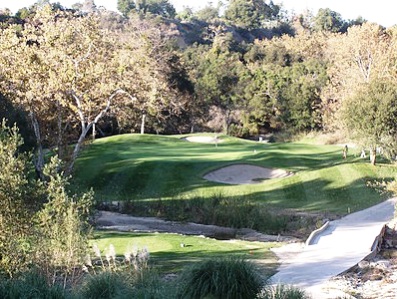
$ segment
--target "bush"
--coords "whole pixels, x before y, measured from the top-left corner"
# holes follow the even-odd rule
[[[277,214],[272,214],[267,206],[243,197],[231,198],[218,193],[214,193],[211,199],[198,197],[186,198],[180,198],[170,201],[159,200],[154,202],[127,201],[123,207],[123,212],[143,216],[152,216],[159,217],[174,221],[186,221],[204,224],[214,225],[237,228],[251,228],[262,232],[274,234],[280,233],[286,230],[289,221],[291,220],[289,216]]]
[[[181,277],[181,287],[178,293],[178,298],[190,299],[199,298],[242,299],[246,298],[248,299],[255,298],[260,291],[262,283],[260,277],[255,270],[254,265],[246,261],[239,259],[212,259],[196,265],[184,272]]]
[[[142,275],[133,283],[133,287],[127,292],[120,296],[116,298],[121,299],[128,299],[132,298],[141,299],[169,299],[176,298],[176,291],[177,287],[174,283],[174,281],[166,281],[162,278],[156,273],[152,271],[144,271]]]
[[[3,281],[0,285],[0,298],[7,299],[17,299],[21,298],[28,299],[40,299],[44,298],[51,299],[62,299],[67,297],[64,291],[61,287],[56,285],[50,286],[47,283],[45,277],[41,275],[36,271],[32,271],[23,274],[22,276],[17,279],[10,279]]]
[[[115,298],[120,295],[126,292],[128,288],[128,285],[125,278],[118,273],[107,271],[89,277],[85,283],[81,291],[82,297],[88,299],[108,299]]]
[[[136,272],[125,269],[114,269],[115,272],[107,270],[91,276],[87,278],[80,292],[80,297],[84,299],[122,299],[137,298],[147,299],[145,298],[168,299],[175,298],[176,286],[169,282],[163,281],[158,274],[144,269],[138,276]]]
[[[309,298],[304,291],[292,286],[278,285],[276,286],[271,286],[264,288],[261,292],[258,297],[260,299],[307,299]]]

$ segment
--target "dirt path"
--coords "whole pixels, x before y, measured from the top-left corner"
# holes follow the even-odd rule
[[[317,299],[324,298],[335,298],[342,295],[336,290],[332,290],[326,288],[328,280],[353,266],[362,260],[371,252],[371,248],[375,239],[385,224],[393,218],[394,206],[397,202],[397,197],[389,200],[365,210],[354,213],[338,220],[332,221],[326,230],[325,230],[313,241],[313,245],[297,248],[282,247],[274,250],[284,260],[281,265],[277,274],[272,277],[272,281],[276,283],[291,284],[305,289]],[[295,252],[286,258],[283,256],[283,252]]]

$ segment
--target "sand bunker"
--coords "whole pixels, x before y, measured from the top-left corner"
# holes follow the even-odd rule
[[[215,136],[189,136],[182,139],[186,140],[190,142],[205,143],[218,143],[223,141]]]
[[[285,170],[277,169],[273,169],[256,166],[252,165],[244,164],[236,164],[230,166],[224,167],[206,174],[203,178],[210,181],[218,182],[228,184],[254,184],[261,183],[261,181],[266,179],[281,178],[287,177],[293,174]]]

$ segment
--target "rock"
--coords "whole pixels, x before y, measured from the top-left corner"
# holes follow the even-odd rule
[[[388,260],[380,260],[374,263],[376,264],[374,266],[377,268],[383,269],[387,269],[391,267],[391,262]]]
[[[367,261],[363,260],[362,262],[361,260],[358,264],[358,267],[361,269],[367,269],[370,265],[371,264]]]

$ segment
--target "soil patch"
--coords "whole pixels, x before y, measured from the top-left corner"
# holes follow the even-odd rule
[[[203,178],[207,180],[227,184],[256,184],[260,183],[264,180],[268,179],[283,178],[293,175],[292,173],[281,169],[274,169],[257,166],[246,164],[236,164],[221,168],[206,174]]]

